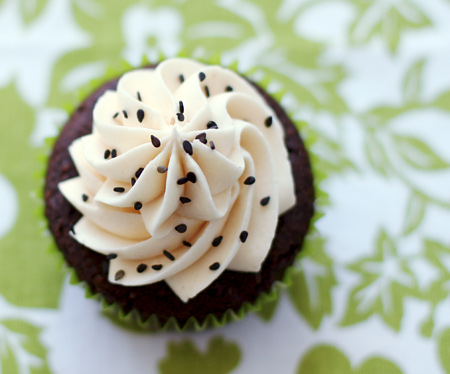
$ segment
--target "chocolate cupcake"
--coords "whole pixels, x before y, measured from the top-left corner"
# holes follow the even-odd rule
[[[173,324],[181,328],[191,324],[205,326],[230,319],[229,315],[241,315],[246,306],[253,306],[280,281],[300,250],[313,213],[314,188],[308,156],[296,128],[279,104],[261,88],[229,70],[216,66],[209,66],[187,59],[169,59],[156,66],[133,71],[103,85],[78,107],[62,130],[49,160],[45,189],[46,215],[57,246],[80,280],[85,282],[94,296],[99,294],[116,313],[141,326]]]

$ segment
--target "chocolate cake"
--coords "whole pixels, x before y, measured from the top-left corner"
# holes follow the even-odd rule
[[[254,303],[262,293],[269,292],[275,281],[282,279],[286,268],[292,265],[301,247],[312,217],[314,196],[313,180],[308,155],[296,127],[281,106],[257,84],[252,84],[276,114],[284,129],[285,143],[291,164],[295,188],[296,204],[279,217],[273,242],[260,270],[256,272],[249,272],[226,270],[215,280],[195,296],[186,301],[181,300],[163,280],[144,285],[128,286],[112,283],[108,278],[109,264],[116,254],[104,255],[88,248],[76,240],[75,225],[82,215],[62,194],[58,188],[60,182],[77,176],[77,171],[67,149],[73,141],[92,132],[93,110],[98,99],[108,90],[117,90],[118,78],[106,83],[93,93],[77,108],[63,128],[55,144],[49,160],[45,188],[46,214],[51,232],[57,245],[69,265],[74,268],[80,280],[85,281],[93,294],[101,294],[109,304],[117,304],[125,313],[136,310],[144,321],[155,313],[163,324],[169,317],[175,317],[181,327],[193,316],[201,323],[211,314],[220,319],[227,309],[239,310],[245,302]],[[270,195],[260,200],[261,207],[270,203]],[[248,233],[243,231],[240,240],[245,243]],[[141,264],[137,271],[146,271],[147,265]],[[217,263],[210,266],[221,266]]]

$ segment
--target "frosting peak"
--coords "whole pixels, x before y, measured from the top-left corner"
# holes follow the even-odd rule
[[[154,69],[142,69],[127,73],[119,80],[116,91],[108,91],[98,100],[93,113],[93,133],[73,141],[69,151],[80,176],[58,184],[61,192],[83,216],[74,227],[74,239],[91,249],[110,257],[109,281],[126,286],[144,285],[164,280],[184,302],[205,288],[226,269],[253,272],[258,271],[271,246],[279,215],[294,205],[295,199],[292,175],[284,142],[283,130],[275,114],[252,85],[232,71],[216,66],[209,66],[187,59],[171,59],[163,62]]]

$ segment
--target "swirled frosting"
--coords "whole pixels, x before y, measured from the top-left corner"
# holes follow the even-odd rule
[[[65,197],[82,215],[71,234],[78,242],[95,251],[106,255],[109,260],[109,281],[125,286],[145,285],[164,280],[182,301],[187,301],[212,283],[225,269],[246,272],[258,272],[271,246],[279,215],[295,204],[293,179],[284,140],[283,128],[275,114],[255,88],[236,73],[218,66],[209,66],[187,59],[168,59],[153,69],[136,70],[126,74],[119,80],[116,91],[105,91],[94,107],[92,133],[74,141],[69,150],[79,176],[60,183],[59,188]]]

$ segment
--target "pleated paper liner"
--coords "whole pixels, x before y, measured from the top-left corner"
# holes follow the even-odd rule
[[[303,245],[294,262],[286,268],[283,279],[275,281],[268,292],[262,294],[252,303],[245,301],[238,310],[227,309],[220,318],[210,312],[202,322],[192,316],[184,323],[178,322],[174,316],[162,321],[155,313],[143,319],[140,312],[134,309],[125,313],[121,306],[115,303],[109,304],[101,293],[92,293],[90,286],[79,278],[74,268],[67,264],[62,253],[58,248],[54,241],[49,245],[48,252],[60,257],[60,264],[70,275],[70,283],[80,285],[85,288],[86,297],[100,301],[103,313],[119,325],[132,330],[153,332],[162,331],[199,331],[209,328],[221,327],[230,322],[240,320],[249,312],[257,312],[263,310],[265,306],[274,304],[279,296],[282,289],[289,287],[292,283],[293,275],[300,271],[298,259],[309,251],[314,251],[312,237],[318,235],[315,225],[316,221],[323,215],[321,208],[328,200],[326,193],[319,188],[320,183],[326,178],[326,174],[323,170],[319,170],[320,158],[312,152],[313,146],[317,139],[316,135],[308,127],[306,123],[295,121],[292,113],[284,108],[291,120],[302,134],[302,140],[308,153],[313,177],[315,199],[314,214],[309,224],[309,230],[303,241]],[[275,93],[269,93],[268,89],[271,79],[267,77],[258,79],[252,76],[256,68],[243,72],[238,71],[238,62],[228,65],[222,65],[220,56],[216,56],[206,61],[197,58],[198,61],[211,65],[221,65],[238,73],[243,76],[251,79],[280,104],[282,97],[289,91],[282,89]],[[42,168],[37,174],[41,187],[37,194],[41,203],[37,216],[42,223],[43,231],[47,231],[47,221],[45,215],[43,189],[49,155],[58,136],[46,140],[45,147],[41,156]],[[126,72],[136,68],[124,61],[121,70],[108,69],[103,77],[94,80],[85,87],[79,90],[78,103],[82,102],[92,93],[105,83],[122,75]],[[77,105],[67,105],[63,107],[70,116],[76,109]],[[156,63],[144,58],[142,62],[143,67]],[[177,57],[191,58],[187,53],[180,53]],[[159,61],[166,59],[161,55]]]

